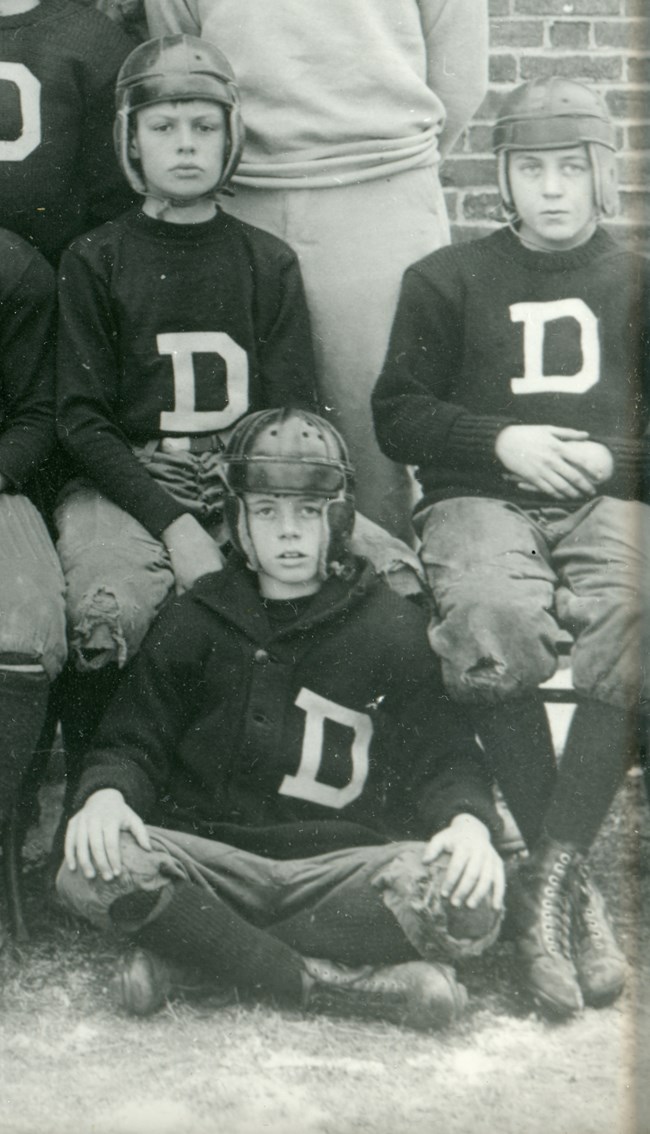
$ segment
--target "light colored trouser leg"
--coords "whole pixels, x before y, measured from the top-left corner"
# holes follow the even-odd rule
[[[173,585],[174,577],[166,550],[142,525],[92,487],[77,482],[61,495],[55,514],[59,536],[58,549],[67,584],[67,601],[70,643],[78,668],[88,670],[100,668],[112,662],[122,666],[138,649],[156,613]],[[83,651],[93,651],[92,655],[85,655]]]
[[[236,197],[223,203],[228,211],[288,241],[299,257],[311,318],[321,399],[348,441],[356,469],[357,505],[363,514],[411,543],[410,515],[414,499],[414,484],[406,469],[383,457],[376,442],[369,398],[383,364],[403,272],[414,261],[447,243],[450,237],[444,202],[436,168],[428,167],[381,179],[338,188],[306,190],[263,190],[238,187]]]
[[[526,693],[551,676],[557,664],[557,646],[563,635],[552,614],[555,578],[546,544],[539,528],[522,511],[499,500],[458,497],[433,506],[421,516],[422,540],[421,556],[438,611],[428,633],[432,647],[441,659],[444,681],[455,699],[491,701]]]
[[[264,858],[213,840],[148,826],[153,851],[143,851],[128,833],[121,836],[122,874],[108,883],[97,877],[91,880],[62,864],[57,879],[57,892],[67,906],[102,929],[110,925],[109,907],[119,898],[138,891],[161,892],[161,909],[172,881],[189,881],[219,896],[244,918],[278,936],[304,955],[321,955],[324,945],[339,942],[336,960],[345,952],[346,928],[353,947],[365,950],[365,960],[405,960],[412,948],[426,957],[451,948],[442,925],[436,925],[429,906],[436,906],[444,870],[424,867],[421,859],[426,844],[412,841],[352,848],[302,859],[282,860]],[[378,956],[369,935],[374,932],[382,935],[382,946],[390,955]]]
[[[42,666],[49,679],[53,680],[63,668],[66,657],[64,582],[60,564],[43,520],[38,511],[27,497],[18,494],[0,493],[0,653],[21,655],[27,659],[32,658]]]
[[[647,661],[641,658],[643,626],[648,618],[647,588],[650,575],[650,507],[637,502],[602,497],[548,529],[553,535],[552,560],[560,581],[556,598],[558,617],[576,638],[573,653],[573,681],[578,692],[619,708],[639,709],[647,713],[650,707],[650,678]]]

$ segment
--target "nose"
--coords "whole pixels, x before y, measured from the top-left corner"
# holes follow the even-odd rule
[[[555,168],[551,166],[543,170],[542,181],[542,188],[545,196],[558,196],[562,191],[562,182],[560,172]]]
[[[283,538],[294,538],[299,535],[299,524],[297,515],[289,500],[287,500],[284,507],[281,510],[279,518],[280,524],[280,533]]]
[[[183,152],[192,151],[194,148],[194,138],[191,125],[182,122],[179,126],[177,140],[178,149]]]

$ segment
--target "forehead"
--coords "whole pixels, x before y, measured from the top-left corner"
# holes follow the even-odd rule
[[[273,493],[245,493],[244,498],[247,505],[251,506],[268,503],[276,503],[281,500],[287,500],[292,502],[299,506],[304,504],[315,505],[319,506],[324,504],[324,498],[319,496],[307,494]]]
[[[586,146],[582,144],[581,145],[556,149],[536,149],[516,150],[510,151],[509,156],[511,160],[533,160],[553,162],[562,161],[569,159],[582,158],[588,161],[588,154]]]
[[[209,100],[199,99],[190,99],[186,100],[165,101],[140,109],[137,113],[137,120],[145,122],[158,118],[185,120],[203,119],[208,118],[221,120],[225,118],[224,108],[218,103]]]

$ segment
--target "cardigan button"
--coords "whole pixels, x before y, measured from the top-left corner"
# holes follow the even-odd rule
[[[254,661],[259,664],[264,665],[268,663],[270,659],[268,652],[264,649],[260,648],[255,651],[254,657]]]

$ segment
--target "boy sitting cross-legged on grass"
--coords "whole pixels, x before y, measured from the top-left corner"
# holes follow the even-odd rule
[[[394,593],[348,545],[354,518],[351,471],[344,442],[330,424],[304,410],[266,410],[244,419],[234,430],[222,462],[229,490],[226,507],[233,550],[223,570],[207,576],[164,609],[127,673],[87,755],[58,880],[59,896],[82,917],[127,932],[137,948],[120,970],[125,1010],[147,1015],[196,972],[205,984],[233,986],[244,995],[273,998],[281,1004],[371,1014],[423,1029],[441,1027],[458,1017],[466,998],[449,962],[479,953],[496,938],[501,918],[503,868],[489,835],[498,824],[472,732],[445,695],[420,608]]]
[[[414,520],[423,540],[421,553],[437,608],[429,633],[451,695],[466,703],[532,855],[510,891],[524,983],[549,1011],[563,1015],[613,999],[623,990],[625,965],[584,862],[648,720],[648,666],[641,654],[642,623],[646,619],[650,513],[648,502],[650,388],[648,328],[649,262],[619,247],[598,223],[616,212],[615,129],[603,100],[586,86],[560,77],[523,84],[506,98],[494,132],[501,195],[508,225],[483,240],[437,252],[406,272],[387,357],[374,394],[375,422],[382,449],[397,461],[417,465],[424,492]],[[578,702],[557,776],[538,684],[553,675],[565,629],[573,635],[573,676]]]

